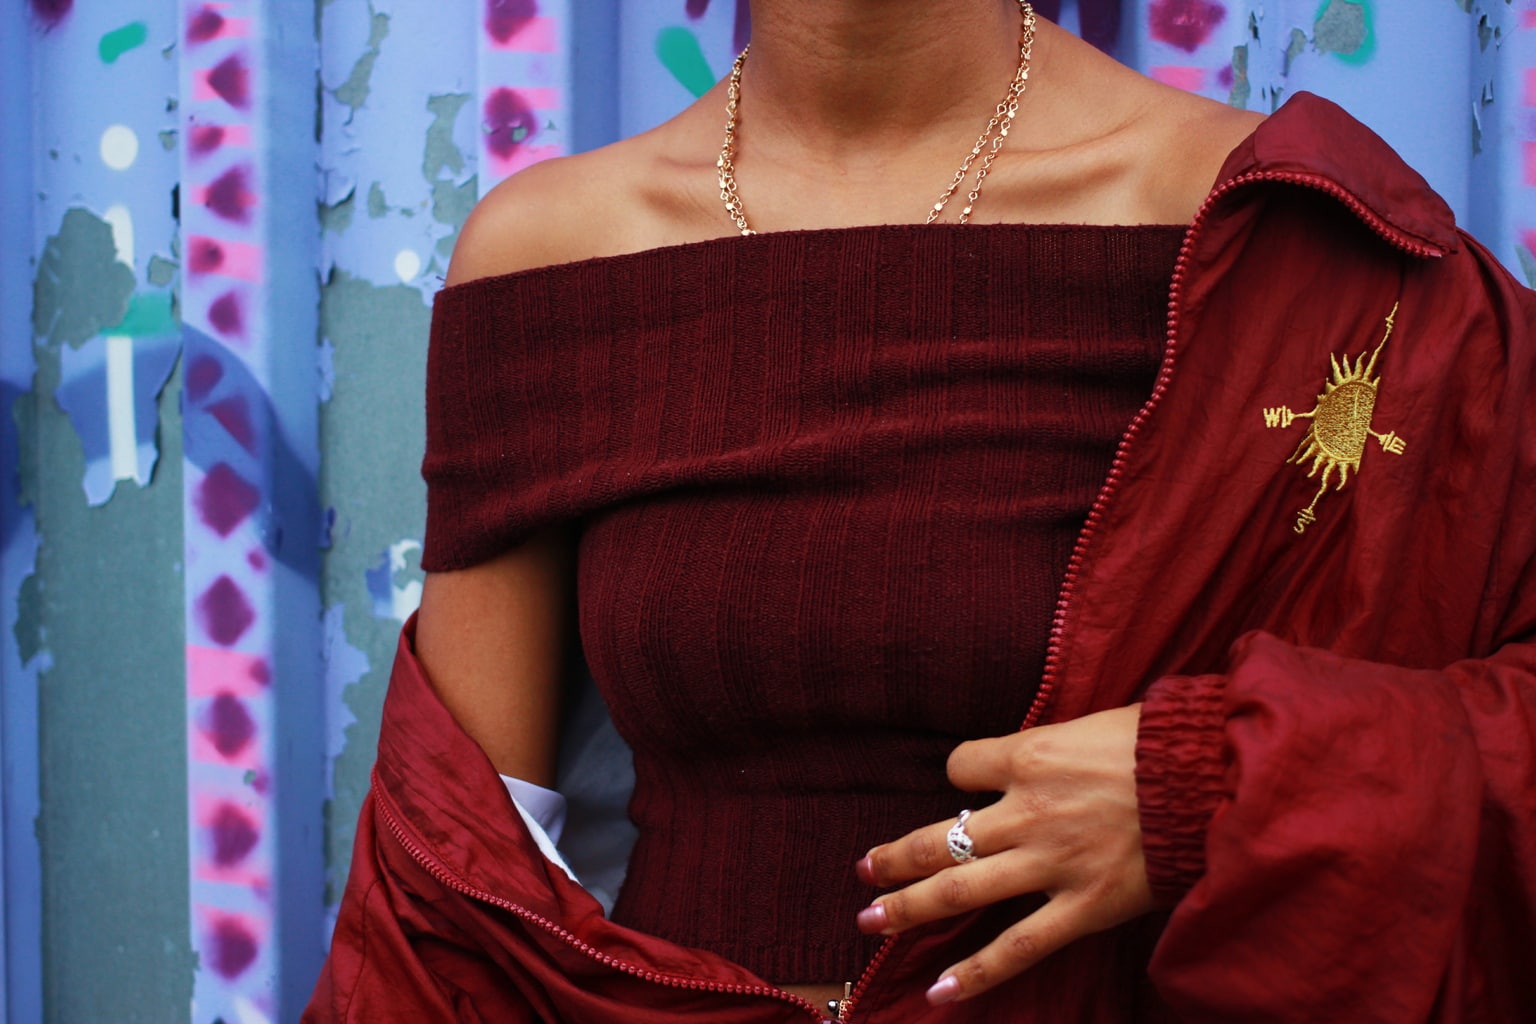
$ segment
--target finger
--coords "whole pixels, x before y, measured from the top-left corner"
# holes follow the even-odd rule
[[[1033,967],[1050,954],[1093,930],[1085,921],[1080,901],[1064,896],[1049,901],[1033,913],[1008,929],[982,950],[944,971],[927,993],[929,1004],[936,1005],[972,998]]]
[[[894,842],[873,848],[857,867],[858,876],[868,884],[884,887],[928,877],[957,864],[948,847],[948,834],[957,822],[951,821],[922,827]],[[990,818],[989,809],[985,808],[970,815],[965,824],[965,831],[973,841],[973,854],[979,859],[1005,845],[988,828]]]
[[[951,752],[947,765],[948,778],[955,787],[967,792],[1000,792],[1007,788],[1011,780],[1012,746],[1022,740],[1018,734],[963,742]]]
[[[947,869],[904,888],[881,896],[858,915],[858,927],[867,934],[896,934],[918,925],[948,918],[1030,892],[1040,891],[1048,885],[1042,865],[1033,855],[1014,850]]]

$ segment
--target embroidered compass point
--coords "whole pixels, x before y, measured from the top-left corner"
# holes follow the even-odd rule
[[[1263,408],[1265,427],[1283,429],[1304,418],[1311,421],[1288,464],[1309,464],[1308,479],[1320,476],[1319,487],[1310,504],[1299,512],[1294,529],[1300,535],[1317,519],[1316,506],[1330,485],[1341,491],[1353,472],[1358,472],[1369,439],[1374,437],[1388,454],[1402,455],[1407,445],[1404,439],[1394,432],[1380,433],[1372,429],[1372,420],[1380,382],[1376,369],[1380,354],[1393,333],[1398,307],[1396,303],[1385,319],[1385,333],[1375,349],[1352,360],[1346,355],[1330,354],[1330,372],[1311,412],[1295,413],[1287,406]]]

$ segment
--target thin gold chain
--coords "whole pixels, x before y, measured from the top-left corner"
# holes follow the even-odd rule
[[[1019,0],[1022,23],[1020,42],[1020,60],[1005,96],[997,105],[987,124],[951,181],[927,214],[925,224],[933,224],[965,181],[978,157],[982,158],[959,218],[961,224],[968,223],[983,184],[1010,130],[1029,79],[1037,17],[1029,0]],[[741,92],[741,75],[750,47],[750,43],[734,60],[728,83],[727,117],[723,141],[717,163],[720,197],[728,215],[743,235],[755,234],[745,215],[734,167],[737,121]]]

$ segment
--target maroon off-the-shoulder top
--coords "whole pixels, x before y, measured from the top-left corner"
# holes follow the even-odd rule
[[[552,523],[579,522],[578,593],[583,650],[619,729],[634,749],[637,786],[630,810],[640,834],[613,918],[648,933],[721,953],[781,985],[855,978],[878,943],[859,934],[853,917],[875,894],[854,879],[853,864],[868,848],[986,800],[949,787],[944,762],[957,742],[1018,729],[1038,686],[1058,589],[1073,546],[1126,426],[1150,391],[1163,348],[1165,305],[1181,227],[873,226],[736,237],[525,272],[448,288],[437,297],[429,359],[426,569],[434,571],[474,565]]]

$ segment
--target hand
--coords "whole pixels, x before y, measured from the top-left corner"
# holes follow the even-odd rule
[[[975,861],[957,865],[946,847],[952,820],[924,827],[895,842],[874,848],[857,867],[866,883],[884,886],[912,883],[884,895],[859,914],[859,927],[866,932],[892,934],[1028,893],[1044,893],[1049,900],[974,955],[946,969],[927,995],[934,1005],[974,996],[1024,971],[1077,938],[1121,924],[1154,908],[1142,852],[1134,771],[1139,704],[1006,736],[963,743],[950,756],[947,775],[955,786],[968,792],[1002,792],[1001,800],[970,815],[965,827],[974,842]]]

